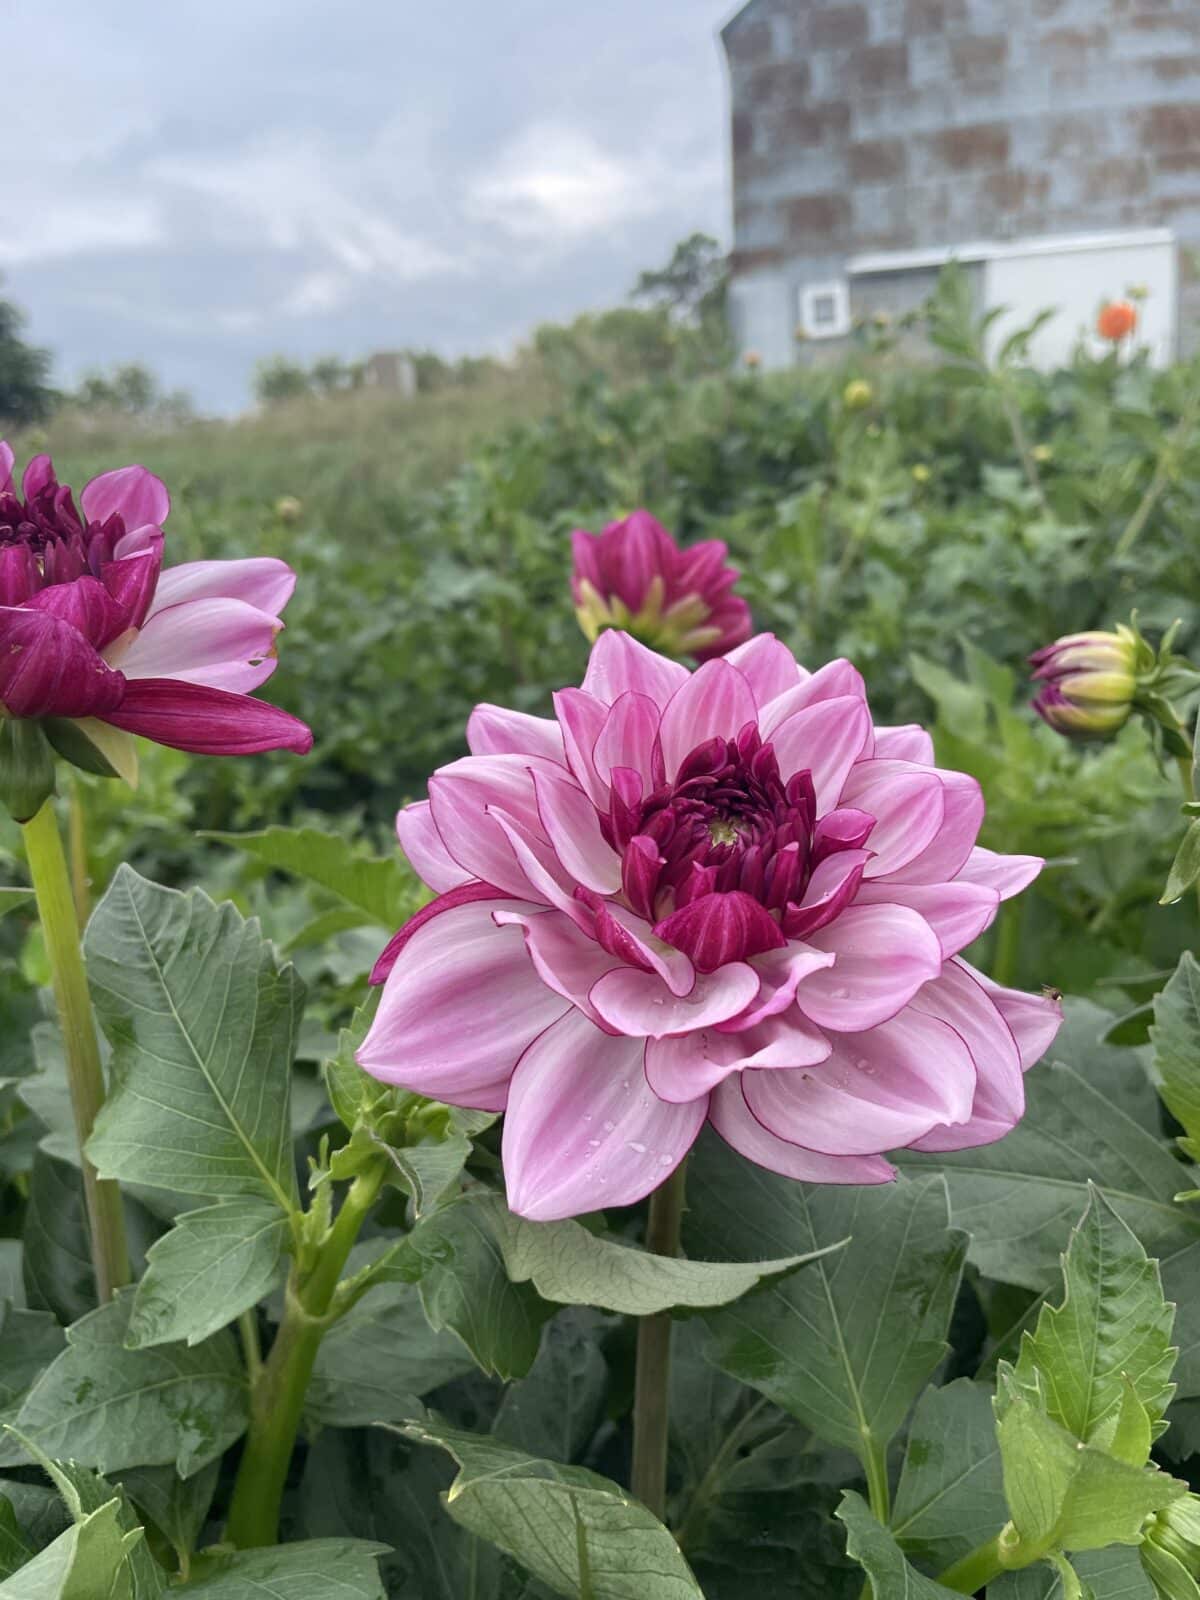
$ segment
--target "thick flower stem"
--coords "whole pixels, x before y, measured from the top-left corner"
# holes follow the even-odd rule
[[[639,1319],[638,1328],[633,1429],[631,1487],[634,1494],[661,1521],[665,1516],[669,1412],[670,1356],[672,1324],[669,1310]],[[669,1258],[678,1255],[685,1190],[686,1159],[651,1197],[646,1237],[647,1250]]]
[[[284,1316],[267,1359],[252,1379],[250,1425],[234,1488],[225,1539],[239,1548],[252,1548],[277,1543],[280,1508],[287,1475],[300,1426],[307,1389],[322,1338],[337,1316],[333,1301],[346,1261],[383,1181],[386,1171],[383,1163],[361,1174],[352,1185],[310,1271],[300,1276],[294,1268],[286,1290]]]
[[[943,1586],[965,1595],[974,1595],[1009,1568],[1000,1558],[1001,1536],[997,1535],[994,1539],[976,1549],[939,1575],[937,1582]]]
[[[47,800],[33,818],[22,825],[25,849],[47,952],[64,1044],[69,1087],[79,1148],[97,1294],[101,1303],[111,1300],[114,1290],[130,1282],[131,1276],[120,1190],[116,1182],[101,1179],[83,1152],[104,1099],[104,1084],[96,1029],[83,961],[76,906],[59,830],[51,802]]]

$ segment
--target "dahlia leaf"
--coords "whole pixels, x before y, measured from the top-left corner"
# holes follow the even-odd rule
[[[6,1302],[0,1309],[0,1411],[7,1411],[20,1401],[45,1368],[54,1360],[64,1347],[65,1337],[57,1319],[47,1312],[22,1309]]]
[[[144,1537],[140,1527],[130,1532],[123,1531],[120,1518],[121,1500],[115,1495],[105,1505],[73,1525],[0,1586],[0,1600],[93,1600],[100,1595],[106,1600],[135,1600],[129,1557],[133,1549]]]
[[[601,1332],[609,1325],[601,1314],[582,1308],[570,1308],[555,1316],[546,1327],[539,1354],[528,1376],[507,1388],[490,1430],[498,1440],[528,1453],[566,1462],[576,1459],[588,1445],[604,1418],[610,1372],[600,1345]]]
[[[1163,1297],[1158,1267],[1098,1191],[1092,1190],[1086,1212],[1072,1234],[1063,1262],[1065,1296],[1060,1306],[1043,1305],[1034,1332],[1024,1332],[1014,1377],[1024,1389],[1035,1383],[1045,1400],[1047,1415],[1081,1442],[1111,1450],[1120,1430],[1125,1452],[1136,1433],[1136,1411],[1144,1411],[1149,1424],[1140,1466],[1148,1458],[1150,1441],[1165,1429],[1163,1417],[1174,1390],[1169,1380],[1178,1352],[1170,1342],[1175,1310]],[[1131,1394],[1137,1410],[1131,1411],[1126,1399]]]
[[[220,1470],[220,1461],[213,1461],[209,1466],[185,1479],[180,1476],[173,1466],[137,1467],[123,1471],[120,1476],[120,1487],[172,1545],[184,1571],[210,1509]]]
[[[35,1552],[26,1541],[11,1501],[7,1497],[0,1495],[0,1580],[7,1578],[31,1560]]]
[[[475,1363],[459,1337],[430,1327],[417,1290],[411,1283],[379,1283],[331,1327],[320,1345],[306,1399],[305,1412],[310,1423],[332,1427],[353,1427],[422,1416],[421,1395],[473,1370]]]
[[[530,1281],[545,1299],[568,1304],[588,1305],[633,1316],[650,1315],[676,1306],[711,1307],[729,1304],[766,1279],[779,1276],[844,1246],[846,1239],[835,1240],[815,1250],[765,1261],[727,1262],[664,1258],[592,1232],[573,1220],[541,1223],[524,1220],[509,1211],[499,1196],[489,1196],[477,1202],[502,1253],[509,1276],[515,1283]]]
[[[113,1090],[97,1120],[87,1153],[104,1176],[212,1198],[251,1194],[269,1198],[287,1213],[295,1209],[296,1183],[290,1122],[291,1069],[304,989],[291,966],[281,967],[255,921],[245,921],[231,904],[217,905],[198,889],[185,895],[149,882],[123,864],[94,914],[85,937],[89,976],[96,1008],[111,1044]]]
[[[377,1561],[389,1548],[387,1544],[355,1539],[325,1538],[202,1557],[196,1573],[183,1592],[197,1600],[270,1600],[270,1596],[293,1600],[363,1600],[386,1600]]]
[[[919,1572],[909,1564],[894,1535],[877,1520],[861,1496],[852,1491],[846,1491],[836,1515],[845,1524],[848,1553],[858,1561],[870,1578],[874,1600],[944,1600],[954,1593]]]
[[[967,1243],[965,1234],[950,1226],[946,1189],[939,1175],[925,1175],[878,1187],[807,1186],[748,1165],[719,1141],[701,1140],[689,1168],[684,1237],[687,1248],[745,1259],[788,1248],[817,1252],[849,1236],[846,1247],[705,1317],[714,1339],[714,1358],[721,1367],[804,1421],[822,1439],[866,1457],[881,1454],[943,1356]]]
[[[622,1487],[586,1469],[529,1456],[490,1437],[427,1424],[411,1424],[403,1430],[405,1437],[447,1450],[462,1468],[444,1499],[446,1509],[458,1524],[498,1546],[556,1593],[572,1600],[702,1600],[702,1593],[671,1533]]]
[[[0,889],[0,917],[30,902],[33,898],[33,890],[20,887],[5,887]]]
[[[208,832],[200,835],[245,852],[266,867],[283,871],[323,887],[361,911],[366,919],[392,931],[409,918],[426,894],[399,854],[386,857],[363,856],[344,834],[326,833],[316,828],[290,828],[276,825],[253,833]]]
[[[22,1402],[14,1424],[41,1450],[105,1473],[129,1466],[172,1462],[185,1477],[219,1456],[245,1429],[247,1417],[246,1383],[234,1340],[225,1332],[192,1347],[177,1343],[136,1350],[125,1347],[134,1295],[127,1292],[82,1318],[67,1331],[67,1346],[39,1377]],[[25,1449],[10,1434],[0,1441],[0,1463],[10,1465],[26,1461]]]
[[[908,1555],[934,1570],[944,1569],[993,1537],[1008,1519],[990,1388],[961,1378],[943,1388],[929,1388],[921,1395],[908,1431],[906,1453],[891,1520],[891,1532]]]
[[[1154,1025],[1151,1030],[1155,1068],[1160,1094],[1168,1109],[1185,1129],[1180,1148],[1192,1159],[1200,1158],[1200,965],[1190,951],[1185,950],[1173,975],[1154,1001]]]
[[[138,1348],[182,1340],[193,1346],[222,1328],[267,1296],[282,1278],[288,1222],[272,1201],[245,1196],[184,1214],[148,1251],[146,1272],[137,1286],[126,1339],[130,1347]]]

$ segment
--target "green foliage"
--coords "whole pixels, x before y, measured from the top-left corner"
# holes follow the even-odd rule
[[[1155,1024],[1150,1034],[1154,1044],[1154,1064],[1160,1093],[1167,1107],[1184,1129],[1179,1146],[1190,1159],[1200,1159],[1200,967],[1191,953],[1185,951],[1173,976],[1154,1000]]]
[[[11,302],[0,298],[0,424],[28,425],[43,420],[53,410],[54,396],[47,383],[50,366],[50,352],[27,344],[22,336],[26,318]]]
[[[837,1514],[846,1527],[848,1552],[858,1560],[870,1577],[875,1600],[943,1600],[953,1592],[924,1577],[910,1566],[895,1539],[874,1517],[865,1502],[856,1493],[847,1492]]]

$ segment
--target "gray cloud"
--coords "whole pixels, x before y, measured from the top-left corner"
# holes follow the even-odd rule
[[[101,9],[90,0],[18,0],[6,23],[6,59],[44,66],[9,75],[0,257],[7,291],[31,312],[33,336],[55,348],[61,381],[90,365],[140,358],[213,409],[241,407],[252,362],[269,352],[357,354],[399,343],[428,344],[449,354],[503,348],[536,322],[619,300],[640,268],[654,263],[692,226],[726,233],[725,88],[715,30],[730,10],[724,0],[465,1],[433,8],[402,0],[174,0],[125,0]]]

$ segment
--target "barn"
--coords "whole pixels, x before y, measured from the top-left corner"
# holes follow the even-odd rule
[[[863,318],[909,310],[924,299],[946,260],[962,261],[980,305],[1009,307],[994,336],[1049,306],[1059,312],[1036,338],[1034,360],[1060,362],[1087,331],[1102,300],[1145,289],[1139,337],[1159,364],[1200,345],[1200,0],[750,0],[721,31],[730,80],[733,205],[731,312],[738,347],[771,368],[838,357]]]

